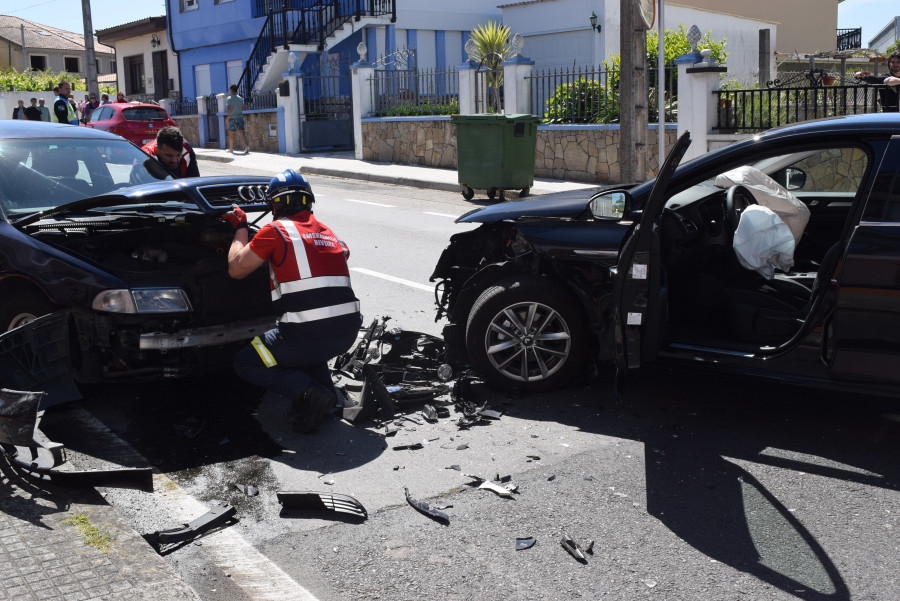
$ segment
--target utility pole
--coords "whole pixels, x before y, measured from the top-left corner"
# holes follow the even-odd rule
[[[97,74],[91,13],[90,0],[82,0],[82,5],[84,36],[86,71],[86,79],[87,91],[92,92],[99,93]]]
[[[646,30],[639,18],[637,0],[621,0],[620,9],[620,44],[621,50],[620,79],[620,136],[619,157],[622,183],[626,183],[643,181],[647,174],[648,108],[646,56]]]

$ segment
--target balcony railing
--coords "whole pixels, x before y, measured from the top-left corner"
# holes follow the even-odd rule
[[[843,50],[861,49],[861,28],[854,29],[837,29],[837,36],[836,49],[840,51]]]

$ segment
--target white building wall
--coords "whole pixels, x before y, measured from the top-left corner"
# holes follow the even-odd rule
[[[157,84],[154,80],[152,56],[154,52],[166,50],[168,77],[174,80],[174,89],[181,90],[179,80],[177,58],[168,48],[168,43],[165,36],[157,32],[157,37],[162,44],[154,48],[151,44],[152,33],[145,35],[118,41],[116,45],[117,77],[119,90],[125,90],[126,73],[125,58],[139,55],[143,56],[144,72],[146,83],[146,94],[151,95],[155,93]]]
[[[894,17],[877,35],[868,42],[868,48],[882,52],[885,52],[887,48],[900,38],[900,17]]]
[[[497,6],[498,3],[485,0],[454,0],[450,2],[443,0],[436,1],[420,0],[397,0],[397,26],[407,29],[432,30],[438,28],[448,31],[467,31],[479,24],[483,24],[490,20],[500,21],[503,13]]]
[[[430,30],[417,30],[417,67],[420,69],[435,69],[436,63],[435,32]]]

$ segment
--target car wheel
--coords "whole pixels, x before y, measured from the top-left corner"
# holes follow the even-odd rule
[[[561,284],[555,286],[546,278],[530,277],[509,279],[484,291],[475,302],[469,316],[466,329],[466,344],[470,363],[489,385],[505,389],[516,388],[535,391],[556,389],[566,385],[583,365],[586,351],[585,321],[583,311],[576,298]]]
[[[33,291],[28,291],[16,295],[7,302],[0,310],[0,332],[5,332],[35,320],[56,310],[56,306],[52,303],[41,293]]]

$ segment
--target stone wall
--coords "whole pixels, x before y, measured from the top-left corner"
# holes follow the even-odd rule
[[[182,135],[189,144],[194,147],[199,147],[200,140],[199,127],[200,117],[196,115],[190,115],[186,116],[173,116],[172,118],[182,133]]]
[[[363,159],[378,162],[450,168],[456,169],[457,165],[455,126],[451,124],[448,117],[425,120],[399,119],[364,119],[362,123],[363,139]]]
[[[619,126],[539,126],[536,139],[535,176],[564,180],[603,183],[621,183],[618,146],[619,142]],[[362,120],[363,160],[456,169],[457,158],[455,126],[450,123],[449,117],[437,117],[432,119],[388,118]],[[648,178],[653,176],[658,167],[657,130],[652,128],[648,137]],[[675,128],[666,130],[666,145],[670,148],[678,136]]]
[[[267,111],[263,112],[244,112],[245,132],[251,151],[258,152],[279,153],[279,140],[277,135],[269,137],[269,124],[275,124],[277,133],[277,128],[278,116],[277,111]],[[227,132],[227,119],[224,127]]]

